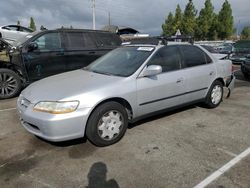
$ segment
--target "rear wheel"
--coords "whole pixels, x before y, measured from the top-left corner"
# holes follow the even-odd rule
[[[101,105],[94,110],[89,119],[87,125],[86,134],[88,139],[94,144],[98,146],[106,146],[111,145],[119,141],[124,135],[126,131],[128,123],[128,117],[127,113],[125,109],[120,103],[114,102],[108,102]]]
[[[5,99],[14,97],[19,94],[19,93],[21,89],[21,82],[20,78],[14,71],[7,69],[0,69],[0,99]]]
[[[205,105],[209,108],[215,108],[220,105],[221,101],[222,103],[223,95],[223,85],[220,81],[216,80],[212,85],[213,86],[211,86],[206,98]]]

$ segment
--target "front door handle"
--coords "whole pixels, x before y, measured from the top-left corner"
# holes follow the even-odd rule
[[[95,51],[91,51],[91,52],[88,53],[90,54],[95,54]]]

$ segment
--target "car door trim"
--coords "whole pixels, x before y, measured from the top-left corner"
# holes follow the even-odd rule
[[[209,87],[204,87],[206,88],[203,88],[187,92],[176,95],[171,96],[159,99],[154,100],[139,104],[141,106],[157,102],[173,98],[188,94],[201,91],[209,89],[207,88]]]

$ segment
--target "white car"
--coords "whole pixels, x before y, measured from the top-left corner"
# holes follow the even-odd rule
[[[0,29],[0,38],[4,38],[3,39],[11,44],[15,41],[24,36],[28,34],[29,33],[34,32],[30,29],[22,26],[16,25],[8,25],[6,26],[1,26]]]

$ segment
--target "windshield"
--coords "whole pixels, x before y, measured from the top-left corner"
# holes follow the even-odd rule
[[[150,56],[154,49],[153,47],[123,47],[114,50],[110,52],[104,56],[98,59],[91,64],[87,67],[84,69],[97,73],[110,75],[121,76],[126,77],[131,75],[143,64],[146,59]]]
[[[34,36],[35,35],[41,31],[37,31],[37,32],[30,33],[20,38],[16,41],[13,43],[13,46],[17,47],[18,46],[19,46],[25,42],[30,38]]]

